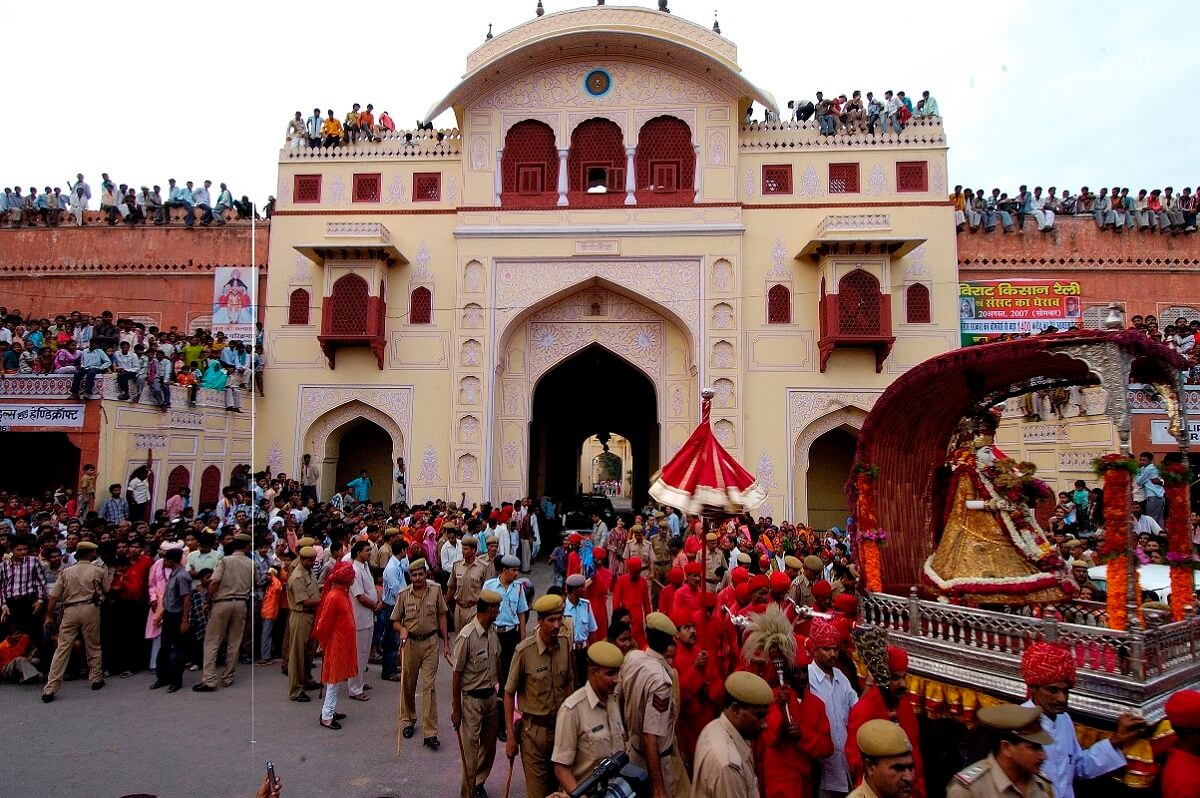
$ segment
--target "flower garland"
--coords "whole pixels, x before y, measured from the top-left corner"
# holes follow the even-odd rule
[[[855,465],[855,486],[857,494],[857,516],[855,520],[856,539],[862,566],[865,586],[869,592],[882,592],[881,561],[880,547],[886,542],[887,536],[886,532],[879,528],[874,499],[874,482],[878,478],[879,468],[859,463]]]
[[[1103,523],[1104,529],[1103,542],[1098,551],[1102,561],[1106,561],[1106,579],[1108,624],[1110,628],[1123,631],[1129,627],[1126,602],[1129,561],[1127,536],[1129,527],[1128,510],[1130,503],[1132,478],[1138,468],[1137,462],[1121,454],[1110,454],[1093,460],[1094,472],[1103,479],[1104,500]],[[1140,608],[1140,591],[1135,587],[1135,604]]]
[[[1165,485],[1167,510],[1166,529],[1168,541],[1167,556],[1170,567],[1170,579],[1171,591],[1169,599],[1173,620],[1184,620],[1186,607],[1194,602],[1195,583],[1194,571],[1200,564],[1193,556],[1190,534],[1188,493],[1192,475],[1187,465],[1181,462],[1165,463],[1159,471]]]
[[[1021,486],[1004,493],[999,492],[988,476],[999,474],[995,465],[982,470],[967,466],[968,474],[974,483],[978,495],[994,500],[1007,500],[1013,507],[1006,511],[997,508],[1000,519],[1014,544],[1027,559],[1047,569],[1058,568],[1062,563],[1029,507],[1024,502],[1025,494],[1032,492],[1037,492],[1038,488]],[[1031,480],[1042,485],[1041,480]]]

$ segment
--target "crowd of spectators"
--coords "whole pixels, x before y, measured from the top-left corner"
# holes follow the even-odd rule
[[[77,311],[57,315],[53,319],[32,317],[0,306],[0,360],[5,375],[72,375],[72,398],[99,399],[95,382],[100,375],[115,376],[118,399],[137,403],[148,389],[150,402],[166,411],[172,404],[172,385],[186,390],[188,405],[195,406],[199,387],[223,393],[227,412],[241,412],[241,387],[264,395],[262,327],[259,323],[254,343],[227,339],[224,333],[198,328],[188,334],[173,326],[165,330],[126,318],[114,319],[112,312],[106,310],[95,316]]]
[[[165,196],[160,185],[133,187],[123,183],[118,185],[105,173],[101,173],[99,209],[108,225],[113,227],[119,223],[134,225],[153,223],[158,226],[170,225],[172,210],[181,209],[184,214],[184,224],[189,228],[194,227],[198,213],[200,226],[225,225],[225,212],[231,212],[237,220],[262,218],[247,195],[235,200],[226,183],[220,183],[218,190],[212,190],[212,181],[205,179],[199,187],[189,180],[179,187],[174,178],[169,179]],[[5,188],[0,200],[0,224],[6,223],[12,227],[59,226],[65,216],[79,226],[87,225],[85,214],[93,197],[91,187],[80,172],[74,182],[68,181],[65,194],[60,187],[46,186],[41,194],[32,185],[24,196],[20,187]],[[273,196],[267,205],[273,210]]]
[[[1189,186],[1176,193],[1171,185],[1164,189],[1140,190],[1134,195],[1125,187],[1101,188],[1097,195],[1084,185],[1075,196],[1065,189],[1060,197],[1056,186],[1046,189],[1036,186],[1031,193],[1026,185],[1021,185],[1014,197],[994,187],[989,194],[959,185],[949,197],[954,207],[957,232],[994,232],[998,222],[1004,233],[1023,232],[1026,220],[1032,218],[1041,232],[1053,231],[1056,217],[1061,215],[1092,218],[1100,229],[1119,233],[1125,230],[1175,235],[1196,232],[1197,213],[1200,209],[1200,186],[1194,194]]]
[[[343,119],[338,119],[334,110],[328,108],[323,115],[320,108],[314,108],[311,115],[306,118],[298,109],[287,125],[286,138],[289,149],[349,146],[358,142],[379,142],[387,139],[402,138],[406,146],[417,146],[416,138],[427,137],[439,143],[444,139],[444,133],[433,129],[432,123],[416,122],[414,131],[397,131],[396,124],[385,109],[376,119],[372,104],[368,103],[364,110],[359,103],[354,103]]]
[[[874,136],[878,133],[900,133],[913,118],[941,118],[936,99],[926,90],[914,106],[912,99],[903,91],[886,90],[881,100],[868,91],[865,96],[858,90],[854,90],[849,97],[844,93],[827,99],[819,90],[814,101],[792,100],[787,103],[792,121],[806,123],[813,118],[821,136],[864,134]],[[779,117],[770,109],[763,109],[763,122],[777,122]],[[754,109],[752,104],[747,110],[743,122],[748,125],[753,122]]]

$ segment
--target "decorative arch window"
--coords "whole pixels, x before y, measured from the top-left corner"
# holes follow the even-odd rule
[[[430,324],[432,320],[432,293],[429,288],[422,286],[416,288],[411,292],[409,322],[411,324]]]
[[[855,269],[844,276],[839,282],[839,333],[843,335],[857,335],[872,336],[880,334],[881,326],[880,298],[881,294],[878,280],[869,272],[863,269]]]
[[[168,476],[167,485],[167,497],[169,498],[179,493],[181,489],[190,487],[190,473],[187,467],[180,465],[172,469]]]
[[[220,468],[215,465],[209,465],[202,473],[198,509],[208,505],[215,506],[221,495],[221,475]]]
[[[791,324],[791,299],[790,290],[786,285],[776,284],[769,289],[767,297],[767,324]]]
[[[329,335],[359,335],[367,333],[367,303],[369,291],[367,282],[357,274],[346,274],[334,283],[329,301],[331,308],[329,318]]]
[[[592,203],[613,201],[619,203],[623,202],[626,171],[626,157],[622,130],[614,121],[601,118],[590,118],[581,123],[572,131],[567,163],[568,189],[574,203],[586,197]]]
[[[292,291],[289,296],[288,325],[308,325],[310,317],[310,296],[308,290],[299,288]]]
[[[931,324],[931,297],[929,287],[922,283],[915,283],[906,288],[906,323],[913,324]]]
[[[644,199],[653,202],[655,195],[694,194],[694,184],[696,158],[690,127],[684,121],[672,116],[659,116],[650,120],[641,128],[635,157],[636,181],[639,203]],[[673,196],[672,200],[678,201],[678,196]]]
[[[558,156],[554,132],[546,123],[535,120],[525,120],[512,126],[506,135],[501,161],[501,205],[520,205],[543,204],[557,196]]]

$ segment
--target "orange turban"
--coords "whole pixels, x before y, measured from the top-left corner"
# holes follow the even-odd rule
[[[1071,652],[1065,647],[1053,643],[1039,642],[1028,647],[1023,655],[1021,665],[1022,678],[1029,687],[1041,687],[1065,681],[1072,688],[1076,680],[1076,666]]]

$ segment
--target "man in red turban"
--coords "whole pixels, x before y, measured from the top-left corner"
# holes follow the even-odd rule
[[[728,607],[732,612],[738,607],[737,593],[737,587],[748,582],[750,575],[749,571],[743,566],[736,566],[730,572],[730,583],[720,590],[717,594],[718,607]]]
[[[645,617],[652,611],[647,580],[643,577],[643,563],[639,557],[630,557],[626,562],[627,572],[617,579],[613,592],[613,608],[624,607],[629,610],[631,632],[640,649],[646,649]]]
[[[1200,798],[1200,692],[1193,690],[1180,690],[1170,697],[1165,706],[1166,715],[1177,737],[1175,745],[1169,750],[1161,781],[1162,795],[1174,798]]]
[[[336,730],[341,728],[339,720],[345,716],[336,712],[338,694],[347,680],[358,674],[355,621],[348,591],[354,580],[354,569],[348,561],[339,561],[326,579],[322,599],[318,608],[312,634],[323,652],[321,678],[326,690],[320,721],[323,727]]]
[[[582,557],[579,550],[582,542],[582,536],[577,533],[571,533],[567,539],[567,549],[568,553],[567,564],[567,576],[583,572]]]
[[[833,593],[831,584],[825,580],[819,580],[811,586],[811,590],[814,600],[814,611],[828,613],[833,609]]]
[[[705,685],[709,654],[697,645],[697,618],[693,611],[681,608],[672,612],[670,617],[677,630],[674,666],[679,675],[679,715],[676,725],[676,739],[680,747],[680,754],[689,773],[692,768],[693,757],[700,730],[716,716],[704,686]]]
[[[672,568],[668,571],[667,578],[667,582],[658,593],[657,604],[658,611],[670,615],[673,608],[673,599],[676,592],[684,583],[685,579],[685,573],[683,568]]]
[[[770,584],[767,576],[760,574],[756,574],[751,576],[748,582],[750,596],[749,599],[749,606],[743,608],[743,612],[761,612],[765,610],[768,601]]]
[[[683,585],[677,588],[674,593],[671,606],[663,609],[669,610],[671,614],[680,609],[693,613],[699,610],[699,598],[702,591],[701,583],[703,567],[699,562],[689,562],[683,570],[685,576]]]
[[[1056,798],[1074,798],[1074,780],[1095,778],[1126,765],[1126,759],[1120,749],[1135,738],[1144,729],[1145,721],[1128,713],[1122,713],[1118,719],[1116,730],[1109,739],[1102,740],[1084,750],[1076,738],[1074,724],[1067,711],[1070,691],[1075,684],[1076,670],[1072,652],[1063,646],[1039,641],[1029,646],[1023,656],[1021,666],[1022,676],[1029,689],[1030,699],[1023,706],[1040,708],[1043,713],[1041,725],[1054,739],[1054,744],[1044,746],[1046,759],[1042,766],[1042,773],[1053,785]]]
[[[914,798],[924,798],[926,791],[920,746],[918,722],[906,686],[908,666],[908,653],[896,646],[887,646],[887,683],[877,683],[864,693],[850,712],[845,752],[855,784],[859,783],[863,774],[862,756],[857,741],[857,730],[869,720],[880,719],[899,724],[907,736],[913,748],[914,770],[913,792]]]
[[[824,703],[833,749],[830,754],[821,760],[822,766],[819,787],[821,794],[847,794],[853,787],[845,751],[848,738],[849,715],[858,698],[855,691],[843,672],[836,667],[843,636],[834,625],[820,618],[814,618],[810,626],[809,649],[814,661],[808,666],[809,690]]]
[[[769,588],[769,602],[778,606],[783,610],[790,623],[796,619],[796,608],[793,602],[788,597],[791,585],[791,580],[785,572],[775,571],[768,576]]]
[[[591,605],[596,622],[597,628],[590,638],[591,642],[606,640],[609,619],[608,612],[608,598],[613,586],[613,578],[611,570],[607,565],[607,553],[606,548],[593,548],[593,555],[595,570],[585,589],[585,596]]]

